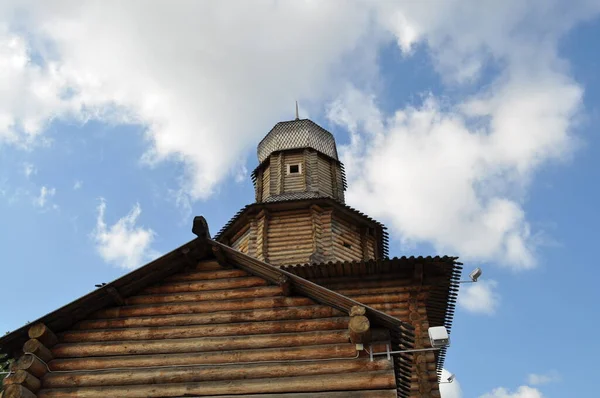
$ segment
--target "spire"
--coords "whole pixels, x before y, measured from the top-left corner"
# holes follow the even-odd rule
[[[298,102],[297,100],[295,104],[296,104],[295,112],[296,110],[296,116],[295,120],[299,120]]]

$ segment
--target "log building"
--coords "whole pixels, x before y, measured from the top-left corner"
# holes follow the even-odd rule
[[[203,217],[195,217],[193,229],[196,238],[162,257],[1,338],[0,350],[17,359],[0,398],[125,397],[214,397],[295,398],[440,397],[438,383],[446,350],[371,356],[380,352],[429,348],[428,327],[451,325],[461,268],[455,257],[431,257],[389,258],[386,227],[344,203],[345,178],[333,135],[312,121],[297,119],[277,124],[258,145],[259,164],[252,174],[256,201],[240,210],[213,239]]]

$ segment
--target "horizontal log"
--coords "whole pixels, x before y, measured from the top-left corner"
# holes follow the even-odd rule
[[[406,272],[383,273],[379,272],[369,274],[365,274],[367,267],[364,263],[355,263],[349,264],[336,264],[332,275],[328,274],[326,278],[313,278],[313,282],[325,285],[345,284],[354,283],[363,283],[367,287],[367,282],[378,281],[388,281],[393,280],[398,282],[393,287],[404,287],[406,292],[414,291],[418,291],[424,294],[423,289],[419,290],[420,285],[415,285],[410,274]],[[342,271],[352,273],[349,275],[338,275]],[[321,267],[318,271],[329,271],[329,267],[325,269]],[[338,270],[338,265],[342,268]]]
[[[303,235],[297,235],[284,238],[269,238],[268,243],[269,247],[293,246],[296,244],[303,244],[312,243],[313,239],[312,234],[307,234]]]
[[[410,294],[408,293],[393,293],[389,294],[369,295],[361,295],[351,296],[351,298],[363,304],[381,304],[392,303],[398,306],[404,306],[408,308],[409,304]]]
[[[344,289],[368,289],[384,287],[394,287],[398,285],[398,281],[394,279],[388,279],[386,280],[381,280],[371,281],[367,280],[359,281],[361,280],[343,282],[341,283],[329,283],[323,285],[328,288],[336,291]]]
[[[320,375],[228,381],[221,381],[197,383],[124,386],[118,387],[97,387],[43,390],[38,394],[38,398],[94,398],[117,397],[123,398],[134,397],[175,397],[189,395],[204,396],[234,393],[240,395],[263,393],[312,392],[355,390],[362,388],[377,389],[389,389],[395,387],[395,377],[393,371],[380,371],[349,374],[341,374],[331,377]]]
[[[397,389],[389,389],[387,390],[372,390],[352,391],[330,392],[324,392],[296,393],[268,394],[258,394],[244,395],[245,398],[397,398]],[[206,396],[203,398],[240,398],[240,395],[219,395],[217,396]]]
[[[303,297],[266,297],[268,298],[245,299],[214,301],[175,303],[154,304],[116,307],[106,309],[97,312],[89,317],[95,319],[153,315],[166,315],[200,313],[223,311],[234,311],[264,308],[295,306],[311,305],[315,304],[313,300]]]
[[[191,292],[198,291],[203,291],[244,288],[268,285],[264,279],[256,277],[237,277],[239,278],[223,279],[219,279],[206,281],[184,282],[165,283],[148,287],[143,290],[144,294],[165,293]]]
[[[193,292],[147,295],[133,296],[126,299],[126,305],[163,303],[196,301],[219,300],[225,300],[245,298],[255,298],[282,295],[282,289],[278,286],[262,286],[258,287],[229,290],[219,290],[200,292]]]
[[[408,293],[412,291],[417,291],[418,286],[410,285],[412,286],[396,286],[373,288],[344,288],[336,290],[341,294],[350,296],[363,295],[372,295],[394,293]],[[428,287],[422,285],[421,290],[428,290]],[[310,279],[314,282],[321,284],[315,280]],[[406,283],[409,284],[408,280]],[[429,292],[426,293],[428,296]],[[327,284],[323,284],[324,286]]]
[[[366,343],[370,341],[370,324],[368,318],[362,315],[351,317],[348,327],[350,341],[355,344],[362,343]]]
[[[4,391],[2,397],[5,398],[36,398],[36,395],[25,387],[21,385],[14,384],[12,385],[8,385]]]
[[[79,323],[73,327],[77,330],[140,327],[155,326],[185,326],[235,322],[250,322],[280,320],[299,319],[308,319],[338,316],[343,316],[343,313],[328,306],[314,305],[302,307],[291,307],[256,309],[252,310],[228,312],[226,311],[201,314],[190,314],[112,319],[87,320]]]
[[[194,268],[194,269],[198,271],[208,271],[215,270],[232,269],[229,267],[225,267],[217,262],[216,260],[205,260],[198,262]]]
[[[49,365],[52,371],[64,371],[102,369],[120,369],[125,368],[179,366],[243,363],[271,361],[283,361],[352,358],[356,356],[355,346],[350,343],[345,344],[305,346],[301,347],[289,347],[246,350],[176,354],[150,355],[140,355],[105,357],[74,358],[66,359],[55,359]]]
[[[61,341],[65,343],[82,342],[90,342],[134,340],[175,339],[184,338],[218,336],[233,336],[272,333],[288,333],[308,331],[345,329],[348,324],[348,317],[336,317],[332,318],[301,320],[267,321],[260,322],[198,325],[172,327],[136,328],[65,332],[61,337]]]
[[[313,246],[312,237],[307,237],[307,239],[303,241],[301,238],[297,237],[296,239],[292,239],[286,242],[277,242],[269,241],[268,246],[269,250],[276,250],[282,248],[286,249],[287,251],[308,249],[312,249]]]
[[[25,371],[29,373],[38,378],[41,378],[47,372],[47,368],[45,364],[38,359],[32,355],[24,355],[14,363],[13,369],[16,371],[20,370]]]
[[[225,269],[210,271],[195,271],[179,273],[169,277],[166,280],[170,282],[191,281],[210,280],[217,279],[221,279],[241,277],[249,276],[248,272],[238,269]]]
[[[4,379],[3,382],[4,386],[15,384],[23,386],[32,392],[36,392],[41,388],[41,383],[39,379],[28,372],[23,370],[17,370],[17,371]]]
[[[199,366],[195,367],[128,370],[119,371],[60,373],[49,373],[44,378],[44,388],[53,388],[91,386],[103,386],[149,384],[181,383],[207,381],[285,377],[300,375],[310,375],[355,372],[379,371],[393,369],[392,361],[382,360],[371,361],[367,359],[347,359],[343,360],[304,362],[281,362],[261,364],[252,364],[221,366]]]
[[[53,356],[50,350],[46,347],[39,341],[36,339],[30,339],[25,343],[23,348],[23,352],[33,354],[40,358],[43,361],[47,363],[53,359]]]
[[[46,348],[51,348],[58,343],[57,337],[45,324],[39,323],[29,327],[28,334],[30,339],[35,339],[41,342]]]
[[[287,347],[306,345],[316,342],[323,344],[338,344],[348,341],[348,330],[333,331],[260,335],[216,337],[158,340],[128,341],[89,343],[59,344],[52,349],[56,358],[67,358],[93,356],[130,355],[149,354],[207,352],[223,350],[234,350],[264,348]]]

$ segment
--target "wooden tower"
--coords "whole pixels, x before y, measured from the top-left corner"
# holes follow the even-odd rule
[[[259,164],[252,174],[255,190],[256,202],[242,209],[217,235],[217,239],[244,253],[275,265],[286,265],[335,261],[361,261],[379,259],[387,256],[387,236],[383,225],[346,205],[343,200],[346,186],[343,164],[339,161],[335,140],[332,134],[307,118],[290,121],[277,123],[259,144],[257,152]]]
[[[332,134],[311,121],[298,119],[277,124],[258,145],[258,168],[252,173],[257,200],[237,213],[213,239],[204,218],[195,216],[192,231],[197,237],[144,266],[0,338],[0,351],[15,359],[0,398],[133,398],[199,396],[207,398],[227,397],[282,398],[440,398],[438,383],[447,350],[430,347],[428,327],[451,327],[461,268],[455,257],[432,257],[388,258],[386,227],[344,203],[345,178]],[[52,286],[43,295],[53,295]]]

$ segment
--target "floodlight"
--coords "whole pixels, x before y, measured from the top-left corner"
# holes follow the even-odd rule
[[[479,268],[475,268],[469,275],[470,279],[474,282],[477,282],[478,278],[482,275],[482,270],[478,267]]]
[[[436,327],[430,327],[428,330],[431,346],[435,348],[439,348],[447,346],[450,344],[449,336],[447,330],[444,326],[438,326]]]
[[[439,384],[448,384],[453,383],[454,379],[455,381],[455,376],[454,374],[450,374],[450,375],[446,380],[446,381],[439,382]]]

